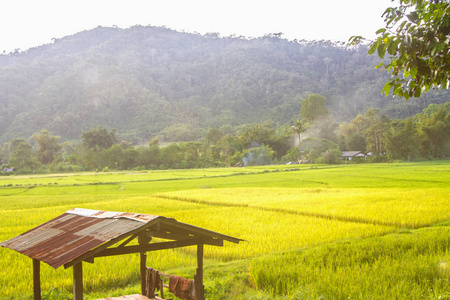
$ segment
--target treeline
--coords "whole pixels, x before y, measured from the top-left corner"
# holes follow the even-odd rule
[[[101,126],[82,133],[79,144],[60,143],[60,137],[51,135],[46,129],[33,134],[34,146],[23,139],[15,139],[3,144],[0,152],[3,174],[20,173],[132,170],[194,168],[274,164],[303,161],[309,161],[313,163],[339,163],[341,152],[355,150],[371,153],[369,162],[379,162],[399,159],[412,160],[420,158],[430,159],[447,157],[450,153],[450,103],[429,105],[423,112],[405,120],[391,119],[381,114],[379,109],[370,108],[365,114],[360,114],[348,123],[336,124],[332,119],[326,106],[327,98],[316,94],[309,96],[301,102],[300,118],[293,124],[278,126],[270,122],[259,124],[245,124],[235,131],[210,128],[205,138],[198,141],[173,143],[162,146],[156,136],[144,146],[136,146],[126,141],[118,141],[116,129],[109,130]]]

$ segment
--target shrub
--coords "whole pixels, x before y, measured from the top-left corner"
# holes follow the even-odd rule
[[[343,153],[338,149],[329,149],[325,151],[319,159],[320,164],[321,163],[328,164],[337,164],[339,161],[340,155]]]

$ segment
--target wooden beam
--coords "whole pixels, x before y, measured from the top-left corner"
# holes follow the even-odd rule
[[[94,257],[90,257],[86,259],[83,261],[93,264],[94,262]]]
[[[33,290],[34,300],[41,300],[41,292],[40,273],[40,261],[35,259],[33,259]]]
[[[203,244],[199,244],[198,246],[197,244],[197,270],[194,281],[195,287],[195,296],[196,300],[204,300],[204,296],[203,275]]]
[[[140,255],[140,273],[141,289],[141,293],[142,295],[146,295],[146,262],[147,256],[145,252],[141,252]]]
[[[125,246],[134,239],[138,236],[138,233],[134,233],[136,234],[131,235],[128,239],[121,243],[118,247],[123,247]]]
[[[83,277],[82,266],[82,262],[79,262],[73,266],[73,300],[83,300]]]
[[[155,243],[144,245],[138,245],[132,246],[120,247],[105,249],[100,252],[95,254],[94,257],[101,257],[119,255],[137,253],[146,252],[176,248],[196,245],[201,244],[205,244],[219,246],[223,246],[223,241],[210,239],[209,240],[192,238],[184,240],[167,242]]]
[[[159,231],[158,233],[157,231],[154,235],[155,238],[159,238],[169,240],[182,240],[190,237],[188,236],[190,235],[183,234],[179,234],[171,232],[167,232]]]
[[[235,243],[239,243],[240,241],[244,241],[244,240],[226,235],[222,234],[202,228],[177,221],[173,219],[170,219],[166,218],[161,221],[161,223],[167,225],[172,228],[178,228],[190,233],[194,235],[198,235],[205,236],[211,238],[215,238],[229,241]]]

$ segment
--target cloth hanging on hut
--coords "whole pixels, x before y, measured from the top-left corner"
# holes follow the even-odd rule
[[[195,288],[194,281],[192,280],[181,277],[180,276],[170,275],[169,278],[169,292],[173,293],[175,296],[180,298],[184,300],[195,300]]]

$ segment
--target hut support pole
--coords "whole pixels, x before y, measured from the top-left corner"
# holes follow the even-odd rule
[[[76,263],[78,264],[73,265],[73,300],[83,300],[83,281],[82,266],[82,262]]]
[[[198,300],[205,300],[204,296],[203,275],[203,244],[198,244],[200,245],[197,245],[197,271],[194,279],[195,287],[195,299]]]
[[[142,295],[146,295],[146,262],[147,256],[145,252],[141,252],[140,255],[140,271],[141,289],[141,293]]]
[[[33,290],[34,300],[41,300],[41,292],[40,273],[40,261],[35,259],[33,259]]]

